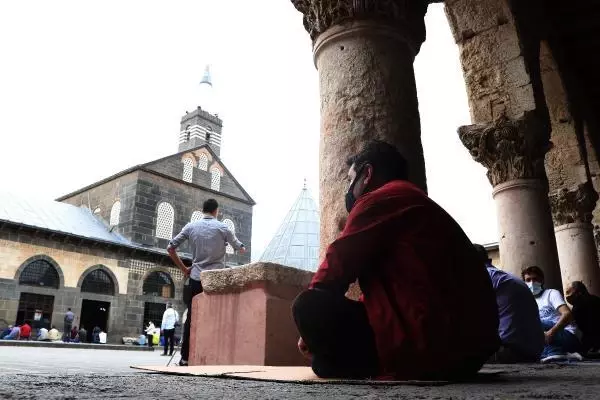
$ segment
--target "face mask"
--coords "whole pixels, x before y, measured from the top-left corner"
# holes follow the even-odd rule
[[[361,168],[357,173],[354,180],[352,182],[345,196],[345,204],[347,212],[350,213],[350,212],[354,205],[356,201],[356,198],[353,193],[354,188],[356,184],[360,177],[363,168],[361,166]]]
[[[543,291],[542,286],[543,285],[537,282],[527,282],[527,285],[534,296],[536,296],[542,292]]]

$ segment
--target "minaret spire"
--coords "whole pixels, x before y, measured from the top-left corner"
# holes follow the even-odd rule
[[[200,80],[200,85],[206,84],[212,87],[212,78],[210,70],[210,64],[207,64],[205,67],[203,76],[201,82]]]

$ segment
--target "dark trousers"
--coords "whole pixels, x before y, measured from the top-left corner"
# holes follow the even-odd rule
[[[65,322],[64,325],[64,330],[62,340],[66,342],[68,342],[70,339],[72,327],[72,322]]]
[[[300,334],[312,355],[312,368],[316,375],[323,378],[368,378],[378,375],[378,360],[373,331],[369,323],[366,311],[363,303],[351,300],[342,295],[319,289],[312,289],[302,293],[296,298],[292,307],[293,316]]]
[[[148,345],[151,349],[153,346],[153,335],[151,334],[146,334],[147,339],[148,343]]]
[[[183,300],[186,302],[187,310],[187,315],[186,320],[184,324],[184,330],[182,342],[181,347],[181,356],[182,360],[187,361],[189,356],[189,350],[190,332],[192,313],[192,303],[193,297],[202,292],[203,290],[201,282],[189,278],[189,296]]]
[[[167,349],[170,343],[170,348],[169,355],[172,355],[174,350],[175,331],[174,327],[173,329],[167,329],[163,330],[164,342],[164,353],[162,354],[167,354]]]

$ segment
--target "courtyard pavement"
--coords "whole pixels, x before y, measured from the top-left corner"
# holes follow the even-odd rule
[[[600,398],[600,364],[585,363],[565,365],[543,365],[499,366],[507,373],[483,381],[427,387],[397,386],[311,384],[289,384],[209,378],[174,376],[138,372],[129,368],[130,364],[165,365],[169,358],[160,356],[161,352],[134,352],[103,350],[7,347],[1,347],[0,352],[0,399],[158,399],[163,400],[178,399],[325,399],[329,400],[354,399],[366,400],[377,399],[594,399]]]

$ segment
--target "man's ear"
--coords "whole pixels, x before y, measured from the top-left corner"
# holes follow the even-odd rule
[[[367,187],[371,182],[373,178],[373,169],[372,165],[368,164],[366,164],[364,170],[364,178],[363,183],[364,181],[364,187]]]

